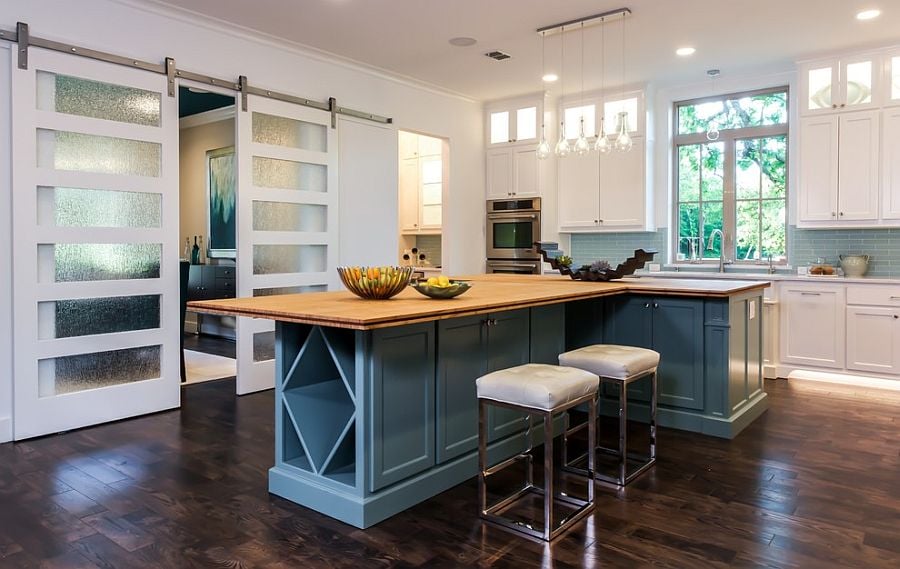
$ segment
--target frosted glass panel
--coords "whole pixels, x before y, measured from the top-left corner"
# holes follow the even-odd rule
[[[596,132],[595,123],[596,122],[595,115],[596,114],[595,105],[587,105],[579,107],[573,107],[565,109],[565,135],[567,139],[577,139],[581,131],[581,122],[582,116],[584,121],[584,133],[586,137],[590,137],[595,136]]]
[[[38,367],[39,397],[46,397],[159,378],[160,370],[161,345],[83,354],[39,360]]]
[[[253,274],[297,273],[302,272],[325,272],[327,245],[253,245]]]
[[[38,224],[43,225],[54,225],[62,227],[112,227],[157,228],[161,226],[161,212],[162,198],[161,194],[57,187],[38,187]]]
[[[253,339],[253,362],[273,360],[275,356],[275,331],[255,333]]]
[[[327,231],[327,206],[310,204],[300,204],[280,202],[253,201],[253,229],[257,231],[289,231],[322,232]]]
[[[633,132],[637,130],[638,106],[638,102],[637,98],[630,98],[622,100],[605,102],[604,107],[605,127],[608,134],[618,131],[620,127],[618,113],[621,112],[627,112],[627,127],[629,132]]]
[[[260,187],[321,192],[327,192],[327,166],[320,164],[314,164],[254,156],[253,161],[253,185]]]
[[[67,282],[130,279],[159,278],[162,248],[161,244],[75,244],[38,245],[39,277],[40,282]]]
[[[509,124],[509,113],[505,111],[503,112],[499,112],[491,113],[490,118],[490,144],[501,143],[505,143],[510,141]]]
[[[306,122],[257,112],[253,112],[252,121],[252,137],[254,142],[258,143],[289,147],[312,151],[327,152],[327,129],[325,125]]]
[[[832,107],[832,101],[833,97],[832,88],[832,78],[833,72],[831,67],[824,67],[826,68],[813,69],[808,72],[808,109],[812,110]]]
[[[537,107],[519,108],[516,113],[517,121],[516,140],[520,141],[529,139],[536,138],[536,133]]]
[[[160,295],[143,295],[136,296],[75,299],[50,302],[39,302],[38,307],[39,335],[40,339],[50,339],[160,328]]]
[[[900,99],[900,56],[892,57],[891,64],[891,99]]]
[[[441,205],[424,205],[422,208],[422,224],[425,226],[440,226],[442,222],[442,209]]]
[[[323,292],[327,291],[327,285],[323,284],[319,285],[312,285],[288,287],[276,287],[256,289],[253,290],[253,297],[292,294],[298,294],[314,292]]]
[[[846,91],[846,105],[865,104],[871,103],[872,98],[872,79],[873,77],[871,60],[848,64],[846,68],[847,76]]]
[[[159,177],[161,168],[161,145],[157,143],[71,132],[37,129],[37,167],[60,170]]]
[[[37,71],[37,107],[41,110],[148,126],[159,126],[161,113],[161,93],[42,71]]]

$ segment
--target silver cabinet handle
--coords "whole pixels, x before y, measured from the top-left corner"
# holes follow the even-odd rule
[[[900,300],[900,296],[889,296],[890,300]]]
[[[814,292],[801,292],[801,295],[812,296],[820,296],[821,294],[822,293]]]
[[[654,309],[658,309],[659,308],[659,304],[658,303],[654,303],[653,306]]]
[[[650,308],[650,304],[648,301],[646,304],[645,302],[644,308]]]

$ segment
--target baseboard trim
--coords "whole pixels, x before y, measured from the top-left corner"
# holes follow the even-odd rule
[[[12,440],[12,419],[9,417],[2,417],[0,420],[0,443],[8,442]]]

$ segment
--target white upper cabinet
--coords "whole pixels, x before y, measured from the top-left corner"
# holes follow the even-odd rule
[[[582,156],[572,154],[558,161],[558,213],[559,231],[565,233],[636,231],[653,230],[649,206],[652,202],[647,195],[652,189],[647,176],[647,146],[644,115],[644,97],[642,92],[616,92],[605,97],[600,95],[574,99],[560,106],[566,139],[574,140],[579,137],[583,126],[585,137],[593,145],[602,128],[612,145],[621,129],[624,112],[624,125],[633,140],[632,150],[625,152],[614,150],[607,154],[594,151]]]
[[[879,219],[879,111],[862,111],[854,113],[832,114],[801,119],[800,141],[799,210],[798,225],[802,227],[838,227],[850,222],[873,222]]]
[[[887,108],[882,111],[882,140],[881,181],[882,191],[881,212],[882,218],[889,220],[900,220],[900,106]]]
[[[520,143],[537,143],[540,133],[540,115],[542,108],[538,101],[519,101],[521,102],[490,106],[487,111],[487,119],[486,130],[488,137],[487,143],[489,147]]]
[[[881,56],[872,54],[868,54],[852,57],[816,61],[802,64],[800,70],[801,93],[799,98],[801,114],[805,115],[826,112],[857,110],[875,107],[881,104]]]
[[[442,195],[445,182],[443,151],[443,141],[437,138],[421,136],[401,131],[399,135],[399,214],[400,232],[405,234],[420,233],[437,233],[442,229]]]
[[[885,57],[884,61],[885,91],[886,99],[885,103],[889,105],[900,105],[900,50],[896,50],[888,53]]]
[[[515,100],[495,103],[487,106],[485,126],[487,135],[485,163],[486,169],[486,199],[501,199],[509,197],[537,197],[541,196],[540,165],[536,151],[540,136],[543,109],[540,99],[519,99]]]

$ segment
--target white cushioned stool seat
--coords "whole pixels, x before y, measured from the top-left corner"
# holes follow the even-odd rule
[[[561,366],[570,366],[588,371],[599,376],[623,380],[635,375],[651,371],[658,367],[660,356],[657,352],[644,348],[616,345],[596,344],[560,354],[559,361]]]
[[[526,364],[493,372],[476,379],[477,397],[520,406],[548,411],[597,391],[599,386],[599,379],[597,375],[580,369],[543,364]]]

